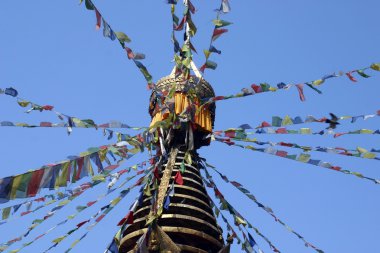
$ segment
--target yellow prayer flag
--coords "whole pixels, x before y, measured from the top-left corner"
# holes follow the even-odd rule
[[[16,197],[17,189],[18,189],[21,182],[22,178],[23,175],[18,175],[14,177],[13,181],[10,195],[10,199],[14,199]]]
[[[366,153],[365,154],[364,152],[363,157],[369,159],[374,159],[376,156],[376,154],[368,152]]]
[[[291,125],[293,124],[293,122],[291,118],[287,115],[286,115],[283,120],[281,124],[282,126]]]
[[[323,79],[320,79],[313,81],[312,84],[317,86],[323,84],[324,82],[324,80]]]
[[[121,200],[121,198],[119,197],[117,198],[116,198],[111,201],[111,205],[114,206],[118,204]]]
[[[373,130],[365,129],[361,129],[360,132],[362,134],[373,134],[374,131]]]
[[[301,128],[300,131],[301,134],[311,134],[311,129],[309,128]]]

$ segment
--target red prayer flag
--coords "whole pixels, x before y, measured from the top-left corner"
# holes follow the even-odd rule
[[[333,137],[336,138],[341,136],[345,134],[346,133],[336,133],[336,135],[335,133]]]
[[[195,6],[190,2],[192,1],[188,1],[188,7],[192,14],[195,14],[196,8],[195,10]]]
[[[44,202],[46,200],[45,197],[40,197],[42,198],[38,198],[33,201],[37,202]]]
[[[103,214],[100,216],[94,221],[99,222],[105,217],[105,214]]]
[[[40,183],[45,171],[44,169],[40,169],[33,172],[28,186],[27,192],[27,196],[30,197],[34,197],[39,191],[39,189]]]
[[[97,201],[90,201],[92,202],[88,202],[87,205],[89,207],[95,204]]]
[[[42,234],[36,237],[34,240],[37,240],[41,238],[45,235],[45,234],[46,233]]]
[[[235,186],[236,187],[240,187],[243,186],[239,183],[235,181],[231,181],[231,184]]]
[[[327,118],[325,117],[322,118],[315,121],[319,122],[325,122]]]
[[[186,21],[186,16],[187,18],[186,14],[181,21],[181,22],[177,27],[174,23],[173,25],[173,29],[176,31],[181,31],[183,28]]]
[[[133,212],[131,211],[122,219],[121,219],[117,225],[118,226],[120,226],[126,223],[127,224],[133,224],[134,219],[133,216]]]
[[[354,72],[352,71],[348,72],[346,74],[349,79],[353,82],[357,82],[357,79],[354,77],[353,77],[352,73]]]
[[[161,179],[160,178],[158,170],[158,167],[156,167],[154,171],[154,175],[157,180]]]
[[[127,53],[128,59],[134,59],[135,56],[132,50],[129,48],[125,46],[125,49]]]
[[[255,92],[255,93],[259,93],[263,91],[262,90],[261,86],[255,85],[257,84],[252,84],[251,87]]]
[[[81,157],[77,159],[77,167],[78,165],[77,174],[75,176],[75,180],[79,180],[80,178],[81,173],[84,163],[84,157]]]
[[[293,147],[293,144],[290,143],[280,142],[279,145],[289,147]]]
[[[234,138],[236,136],[236,132],[234,131],[225,131],[225,136],[230,138]]]
[[[128,169],[124,169],[118,172],[118,173],[120,176],[124,174],[125,173],[129,172],[129,170]]]
[[[332,166],[330,169],[338,171],[342,170],[341,169],[341,167],[337,166]]]
[[[50,122],[41,122],[40,125],[42,127],[52,127],[52,123]]]
[[[180,185],[183,185],[183,179],[181,174],[179,170],[175,176],[175,178],[174,178],[176,183]]]
[[[265,121],[263,121],[259,127],[262,128],[267,127],[271,127],[271,124]]]
[[[277,151],[276,154],[276,156],[285,157],[287,156],[288,152],[284,151]]]
[[[278,128],[276,131],[276,133],[281,134],[286,134],[287,132],[286,128]]]
[[[217,96],[213,98],[213,101],[223,100],[225,97],[223,96]]]
[[[88,220],[81,222],[79,224],[75,225],[79,228],[88,222],[90,221]]]
[[[97,30],[100,29],[101,25],[101,15],[97,9],[95,7],[96,19],[96,28]]]
[[[200,68],[199,70],[203,73],[204,73],[204,71],[206,68],[207,67],[206,64],[203,64]]]
[[[110,165],[106,167],[103,169],[106,171],[111,171],[119,167],[119,165]]]
[[[50,105],[44,105],[46,106],[42,106],[43,111],[44,110],[48,110],[51,111],[54,107]]]
[[[33,211],[25,211],[27,212],[22,212],[21,215],[22,216],[26,215],[32,212]]]
[[[303,91],[303,84],[297,84],[296,86],[299,93],[299,96],[301,101],[305,101],[305,97]]]
[[[135,184],[134,186],[137,186],[142,184],[144,180],[145,176],[144,176],[140,178],[139,179]]]
[[[228,29],[214,29],[214,31],[212,37],[212,41],[214,41],[220,36],[224,33],[228,32]]]

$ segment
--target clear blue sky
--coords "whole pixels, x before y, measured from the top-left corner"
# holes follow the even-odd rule
[[[144,79],[117,43],[104,38],[101,31],[95,31],[95,15],[74,1],[0,1],[0,88],[15,86],[21,96],[37,103],[54,105],[57,111],[81,118],[90,118],[100,123],[115,119],[137,126],[149,124],[148,101],[150,93],[146,90]],[[223,18],[234,23],[229,32],[216,41],[215,46],[223,52],[211,58],[219,64],[217,71],[207,71],[205,77],[212,84],[218,95],[230,95],[253,83],[267,82],[275,85],[279,82],[296,83],[317,79],[335,71],[356,69],[380,61],[378,24],[380,4],[378,0],[262,1],[231,1],[232,12]],[[212,143],[211,147],[202,148],[200,153],[232,179],[239,181],[288,224],[311,242],[330,253],[377,252],[380,205],[378,201],[380,186],[354,177],[312,166],[263,154]],[[359,82],[354,84],[346,78],[335,79],[322,86],[323,96],[305,88],[306,102],[301,102],[295,89],[282,92],[261,94],[245,98],[218,102],[215,129],[224,129],[246,123],[256,126],[263,120],[270,121],[273,115],[305,116],[311,114],[320,117],[332,112],[338,115],[356,115],[372,113],[379,109],[380,72],[368,72],[374,76],[368,80],[358,77]],[[168,74],[172,68],[171,19],[169,6],[162,1],[111,1],[93,0],[115,31],[123,31],[132,38],[131,48],[146,53],[147,58],[144,62],[156,80]],[[88,129],[75,129],[71,136],[67,136],[65,129],[27,129],[2,127],[0,131],[0,177],[16,174],[80,153],[90,147],[109,143],[99,130]],[[276,244],[281,251],[294,253],[311,252],[295,237],[239,192],[220,181],[220,189],[235,207]],[[102,252],[117,229],[116,224],[125,213],[137,193],[133,192],[78,245],[73,252]],[[259,140],[290,141],[303,145],[310,145],[379,148],[379,137],[374,135],[344,136],[334,140],[331,136],[276,136],[258,135]],[[199,67],[203,61],[202,50],[208,47],[212,29],[213,9],[217,8],[220,1],[193,1],[198,10],[194,18],[198,33],[193,43],[199,53],[194,60]],[[52,114],[35,112],[27,115],[10,96],[0,96],[0,120],[34,123],[59,120]],[[380,177],[378,161],[317,153],[313,156],[376,178]],[[49,221],[38,227],[30,239],[48,229],[73,211],[77,205],[106,191],[103,185],[83,199],[74,202]],[[0,227],[1,241],[10,239],[21,233],[34,217],[44,215],[43,211],[34,216],[29,216]],[[23,252],[39,252],[51,246],[50,240],[63,234],[77,224],[72,221]],[[346,123],[340,130],[353,130],[363,128],[378,129],[380,120],[376,118],[366,121],[359,120],[357,124]],[[64,242],[52,252],[62,252],[81,234],[83,230]],[[80,215],[76,221],[86,220],[100,205]],[[131,165],[144,159],[147,155],[141,155],[126,164]],[[271,251],[262,240],[256,239],[265,252]],[[325,126],[309,125],[317,130]],[[232,252],[241,252],[236,246]]]

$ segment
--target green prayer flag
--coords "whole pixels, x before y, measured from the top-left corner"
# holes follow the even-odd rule
[[[266,92],[269,91],[270,87],[271,86],[267,83],[260,83],[260,84],[262,91],[262,92]]]
[[[365,74],[363,70],[357,70],[357,73],[361,76],[365,78],[369,78],[370,76],[366,74]]]
[[[94,10],[95,8],[92,2],[90,1],[92,0],[85,0],[85,5],[88,10]]]
[[[87,206],[77,206],[76,209],[79,213],[80,212],[87,208]]]
[[[287,155],[286,158],[294,160],[296,160],[297,156],[298,155]]]
[[[125,43],[123,42],[130,43],[131,41],[131,40],[125,33],[121,32],[115,32],[116,36],[121,43]]]
[[[183,160],[180,166],[180,170],[182,174],[183,173],[185,172],[185,165]]]
[[[282,118],[281,118],[277,116],[273,116],[272,119],[272,126],[276,127],[280,127],[282,123]]]
[[[208,68],[214,70],[217,68],[217,63],[209,60],[207,60],[205,64],[206,68]]]

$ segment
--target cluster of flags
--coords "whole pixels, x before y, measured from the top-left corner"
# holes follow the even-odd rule
[[[226,183],[230,183],[232,185],[245,195],[255,203],[256,203],[258,207],[262,209],[274,218],[275,221],[279,223],[283,226],[290,232],[296,235],[299,239],[303,241],[303,243],[307,246],[309,246],[317,250],[317,252],[322,252],[322,251],[318,249],[310,243],[306,241],[304,237],[295,231],[289,226],[276,216],[271,207],[266,206],[257,200],[257,199],[250,191],[245,188],[239,183],[235,181],[231,181],[228,177],[223,174],[213,166],[206,164],[207,166],[208,167],[214,170]]]
[[[211,176],[205,168],[205,173],[206,175],[203,179],[207,187],[213,189],[215,197],[220,201],[220,210],[224,210],[228,211],[230,215],[234,218],[234,222],[235,224],[243,235],[244,241],[242,247],[246,252],[250,253],[254,252],[254,247],[256,246],[260,252],[262,250],[257,243],[253,238],[253,237],[248,231],[247,227],[255,231],[255,233],[267,242],[273,252],[280,253],[277,247],[264,235],[254,226],[241,215],[225,198],[224,196],[217,187]],[[244,229],[248,235],[248,236],[244,233]],[[215,203],[214,204],[216,207]]]
[[[191,42],[191,38],[196,34],[197,28],[192,19],[192,14],[195,14],[196,8],[190,0],[185,0],[184,2],[185,8],[181,19],[175,14],[177,1],[173,0],[166,1],[171,7],[172,23],[173,27],[172,31],[171,40],[173,44],[174,53],[174,60],[176,65],[175,70],[175,75],[183,74],[186,78],[190,78],[190,73],[192,58],[192,51],[196,52],[195,48]],[[182,47],[176,38],[175,33],[184,30],[183,40],[184,40]]]
[[[274,147],[270,146],[266,148],[260,148],[249,145],[245,146],[243,145],[237,144],[228,139],[220,139],[218,138],[215,140],[224,143],[230,146],[236,146],[244,149],[248,149],[256,152],[260,152],[272,155],[283,158],[290,159],[295,161],[328,169],[349,175],[353,175],[359,178],[368,180],[373,182],[376,184],[380,184],[380,180],[378,179],[372,178],[365,176],[361,173],[348,170],[343,168],[339,166],[333,165],[329,162],[324,161],[319,159],[312,159],[311,155],[307,153],[294,154],[290,154],[284,150],[275,149]]]
[[[254,95],[259,93],[270,92],[275,92],[279,90],[287,90],[295,86],[296,86],[301,101],[305,101],[305,97],[303,89],[304,85],[306,85],[314,90],[320,94],[322,93],[317,87],[323,84],[326,80],[343,76],[346,76],[344,72],[340,72],[337,74],[333,73],[333,74],[326,75],[319,79],[313,81],[296,84],[286,84],[283,82],[278,83],[275,87],[267,83],[253,84],[250,87],[241,89],[242,92],[233,95],[225,96],[217,96],[203,99],[203,106],[217,101]],[[350,73],[351,76],[354,73],[356,73],[365,78],[371,77],[363,74],[365,70],[371,69],[376,71],[380,71],[380,63],[375,63],[367,67],[350,71],[345,73]],[[355,82],[357,81],[355,78]],[[349,80],[353,81],[352,79]]]
[[[97,148],[92,148],[76,157],[71,157],[67,160],[54,164],[42,166],[42,168],[17,175],[6,177],[0,179],[0,202],[6,202],[18,198],[24,198],[33,197],[43,189],[47,188],[51,190],[66,186],[70,183],[74,183],[82,178],[95,175],[93,166],[97,167],[99,173],[106,173],[118,167],[121,161],[129,158],[128,150],[125,146],[119,147],[111,145]],[[115,160],[116,164],[112,164],[110,160]],[[116,155],[121,159],[116,162]],[[106,162],[106,167],[102,164]]]
[[[112,41],[117,40],[121,46],[126,52],[129,59],[133,61],[143,75],[148,84],[148,87],[153,87],[153,79],[151,75],[145,66],[140,60],[145,59],[145,55],[141,53],[134,53],[131,48],[128,47],[124,44],[131,42],[131,40],[125,33],[121,32],[115,32],[111,27],[106,21],[103,16],[98,9],[91,0],[85,0],[85,5],[88,10],[95,12],[96,22],[96,29],[100,29],[103,23],[103,35],[108,38],[112,40]],[[84,1],[80,0],[80,4]]]
[[[106,178],[110,178],[111,182],[108,186],[108,191],[104,194],[99,195],[95,200],[89,201],[85,204],[78,205],[76,208],[76,213],[70,215],[65,219],[35,238],[29,242],[22,245],[16,252],[30,245],[55,229],[73,219],[82,211],[92,206],[116,190],[124,187],[126,183],[127,183],[139,175],[148,172],[144,169],[139,171],[136,169],[145,167],[147,162],[141,162],[112,174],[109,173],[95,178],[90,182],[84,183],[71,190],[67,190],[70,194],[61,195],[59,199],[54,199],[54,201],[50,201],[43,206],[35,209],[37,210],[50,204],[58,202],[58,204],[44,215],[41,218],[33,220],[26,232],[19,236],[6,242],[0,244],[0,252],[2,252],[16,242],[21,241],[29,235],[31,231],[48,219],[55,215],[60,210],[65,206],[70,203],[76,198],[81,195],[86,191],[101,183],[105,182]],[[131,172],[132,170],[137,172],[134,176],[127,177],[122,183],[115,188],[111,189],[123,174]],[[110,208],[113,204],[117,204],[121,199],[116,199],[106,206]],[[95,221],[99,222],[108,212],[106,212]],[[59,244],[61,236],[53,241]],[[122,192],[128,193],[131,188],[127,188]],[[135,184],[132,188],[141,184],[142,180],[138,180],[139,184]],[[103,207],[101,211],[106,210]],[[80,226],[76,227],[79,229]],[[85,221],[82,225],[86,223]]]
[[[210,45],[208,49],[203,50],[205,57],[205,62],[200,68],[200,72],[204,72],[206,68],[209,69],[215,70],[217,67],[217,63],[208,59],[210,57],[212,53],[221,54],[221,50],[219,50],[215,47],[214,42],[222,35],[228,32],[228,29],[224,28],[232,24],[231,22],[224,20],[220,19],[220,15],[222,14],[226,14],[230,12],[231,8],[228,0],[222,0],[219,9],[216,10],[217,14],[217,18],[212,21],[214,25],[214,27],[211,38]]]

